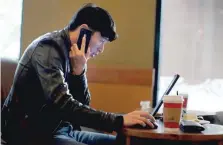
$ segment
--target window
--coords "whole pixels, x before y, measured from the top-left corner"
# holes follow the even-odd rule
[[[1,41],[0,46],[0,56],[12,59],[17,59],[19,58],[20,48],[21,27],[22,17],[22,0],[8,0],[4,1],[1,1],[0,4],[0,26],[1,30],[0,41]]]
[[[187,92],[189,95],[188,110],[194,110],[212,112],[219,111],[223,111],[223,40],[222,42],[223,34],[223,0],[162,0],[161,11],[160,36],[159,74],[160,76],[158,86],[158,96],[161,96],[172,79],[172,76],[176,73],[181,74],[181,78],[172,91],[173,95],[176,91],[183,92]]]

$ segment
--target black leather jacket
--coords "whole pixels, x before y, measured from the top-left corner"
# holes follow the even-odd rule
[[[72,75],[70,71],[69,55],[69,51],[71,44],[69,37],[68,28],[63,29],[63,30],[45,34],[46,35],[41,36],[32,42],[28,47],[21,58],[17,67],[12,88],[3,106],[2,113],[2,133],[9,138],[15,134],[17,135],[22,133],[28,135],[33,134],[34,136],[38,135],[45,136],[51,135],[60,127],[67,123],[71,123],[74,127],[85,126],[110,132],[113,131],[117,131],[121,129],[123,124],[123,117],[114,114],[101,111],[97,111],[89,107],[90,100],[90,96],[88,88],[86,74],[85,72],[79,76]]]

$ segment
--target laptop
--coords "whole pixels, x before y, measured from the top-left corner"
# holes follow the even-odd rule
[[[180,76],[181,75],[177,74],[175,75],[174,76],[174,77],[167,89],[164,93],[162,97],[151,113],[152,117],[153,115],[154,117],[159,110],[163,103],[163,98],[164,96],[169,94],[176,83],[180,77]]]

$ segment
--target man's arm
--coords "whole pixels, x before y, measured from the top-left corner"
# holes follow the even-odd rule
[[[86,66],[85,69],[81,75],[75,75],[71,73],[69,73],[68,78],[68,84],[70,92],[75,99],[85,105],[89,105],[90,103],[91,98],[90,95],[88,87],[87,79],[86,74],[86,68],[87,70]]]
[[[36,49],[32,57],[32,63],[41,83],[44,94],[47,102],[51,102],[58,112],[58,114],[62,114],[63,118],[62,119],[72,122],[79,125],[89,127],[106,131],[111,132],[115,130],[117,131],[121,129],[123,125],[123,116],[118,116],[114,114],[101,111],[97,111],[83,104],[75,99],[70,93],[64,78],[64,73],[62,65],[62,60],[56,49],[47,45],[39,45]],[[75,87],[76,85],[72,86]]]

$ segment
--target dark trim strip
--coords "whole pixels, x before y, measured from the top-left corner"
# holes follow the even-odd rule
[[[153,97],[153,101],[152,105],[153,109],[156,105],[157,103],[158,86],[159,78],[159,58],[160,42],[160,30],[161,16],[161,12],[162,0],[156,0],[156,12],[155,29],[155,35],[154,52],[154,59],[153,63],[154,62],[153,66],[155,70],[154,81]]]

